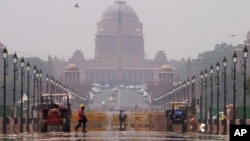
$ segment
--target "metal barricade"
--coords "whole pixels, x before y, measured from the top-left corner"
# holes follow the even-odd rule
[[[165,113],[163,112],[152,112],[151,115],[151,131],[162,131],[162,132],[166,131],[166,120]]]
[[[86,125],[86,129],[89,131],[105,131],[107,127],[107,117],[105,112],[91,111],[87,111],[86,113],[85,111],[85,116],[86,116],[88,121]],[[71,131],[75,131],[73,130],[72,130],[78,123],[78,112],[74,112],[72,113],[71,122]]]
[[[149,112],[131,112],[130,115],[130,127],[136,129],[134,130],[138,130],[149,131],[150,129],[150,123],[151,125],[150,116],[151,116]]]

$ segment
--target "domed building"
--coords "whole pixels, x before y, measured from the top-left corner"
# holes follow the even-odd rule
[[[95,59],[115,59],[144,60],[144,43],[143,34],[142,23],[140,23],[137,15],[134,10],[123,1],[116,1],[105,10],[101,18],[101,20],[97,25],[97,31],[95,41]]]
[[[158,82],[163,84],[166,85],[171,85],[173,83],[173,78],[174,80],[173,75],[173,68],[169,65],[164,65],[161,67],[161,71],[159,73],[159,78]],[[169,84],[170,82],[171,84]]]
[[[68,64],[74,64],[77,66],[79,73],[79,81],[88,81],[93,83],[108,84],[112,86],[123,84],[124,85],[131,85],[144,84],[150,81],[159,81],[159,74],[162,66],[167,64],[167,60],[166,53],[162,51],[158,51],[153,59],[145,59],[144,43],[143,24],[139,20],[139,18],[134,9],[127,5],[125,1],[114,1],[114,3],[107,7],[101,16],[100,20],[97,24],[97,30],[95,36],[95,55],[93,59],[85,59],[84,54],[81,50],[76,50],[73,54],[73,56],[69,59]],[[65,74],[64,76],[69,80]],[[171,75],[171,81],[173,80]]]

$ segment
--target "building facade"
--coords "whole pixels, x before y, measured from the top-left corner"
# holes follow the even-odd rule
[[[79,74],[79,81],[89,81],[93,83],[108,84],[112,86],[121,84],[126,85],[132,84],[133,85],[140,84],[144,84],[150,81],[158,81],[159,74],[162,66],[167,64],[167,60],[166,53],[162,51],[158,51],[153,59],[145,59],[143,25],[140,21],[135,11],[124,1],[114,1],[114,3],[107,7],[102,16],[100,21],[97,24],[97,29],[95,37],[95,54],[94,59],[85,60],[84,53],[80,50],[76,50],[73,55],[69,60],[67,66],[73,64],[77,66]],[[63,74],[65,81],[66,74],[69,74],[67,67],[65,67]],[[67,77],[67,83],[70,78]]]

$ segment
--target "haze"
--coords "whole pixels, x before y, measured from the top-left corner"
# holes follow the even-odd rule
[[[250,28],[250,0],[242,0],[238,1],[234,0],[125,0],[127,5],[134,9],[143,25],[143,29],[145,44],[144,42],[146,58],[153,58],[157,51],[162,50],[166,52],[168,59],[197,58],[198,54],[206,51],[213,50],[216,44],[225,42],[232,45],[242,44],[246,38],[246,35]],[[95,42],[94,42],[97,24],[100,20],[103,13],[106,8],[113,4],[114,0],[0,0],[0,42],[7,46],[9,53],[13,53],[16,51],[18,56],[31,56],[46,59],[48,55],[55,57],[67,59],[72,56],[73,52],[79,49],[83,51],[85,58],[89,59],[94,57]],[[79,8],[73,7],[78,2]],[[232,34],[238,35],[234,37],[228,36]]]

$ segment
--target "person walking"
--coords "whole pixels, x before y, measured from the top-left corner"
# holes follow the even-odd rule
[[[126,120],[127,116],[125,112],[122,110],[120,110],[119,117],[120,129],[119,127],[120,130],[124,129],[125,131],[126,127]],[[122,123],[124,126],[124,128],[122,128]]]
[[[82,125],[83,126],[83,130],[81,131],[86,132],[87,132],[85,128],[86,128],[87,119],[85,115],[84,108],[85,110],[85,106],[82,104],[81,103],[80,108],[78,111],[78,122],[79,122],[77,126],[76,125],[75,130],[77,133],[77,129]]]

